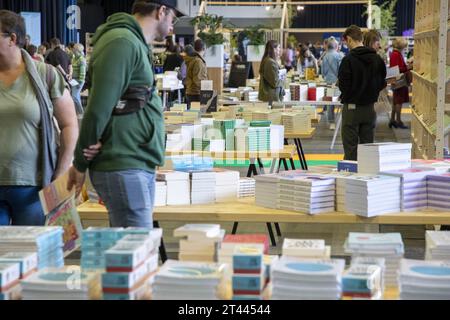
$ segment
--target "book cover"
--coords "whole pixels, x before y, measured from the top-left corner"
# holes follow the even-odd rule
[[[67,191],[68,176],[68,172],[66,172],[40,191],[39,190],[39,195],[40,201],[46,215],[53,211],[68,199],[75,194],[75,190]]]

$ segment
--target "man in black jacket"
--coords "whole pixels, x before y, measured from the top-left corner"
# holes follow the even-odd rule
[[[374,109],[374,104],[378,99],[380,91],[386,87],[386,67],[383,60],[377,55],[376,51],[371,48],[364,47],[362,42],[363,36],[361,29],[354,24],[346,29],[343,38],[351,50],[349,54],[343,59],[338,72],[338,83],[341,93],[341,101],[344,105],[342,113],[342,137],[345,155],[344,160],[357,160],[357,150],[358,144],[373,143],[374,139],[374,131],[376,123],[376,113]]]

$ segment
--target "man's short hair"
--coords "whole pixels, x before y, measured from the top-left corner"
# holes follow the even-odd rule
[[[205,49],[205,45],[203,41],[201,39],[197,39],[196,41],[195,39],[194,46],[194,50],[198,52],[206,50]]]
[[[0,10],[0,31],[9,35],[15,34],[17,39],[16,41],[18,48],[23,48],[25,44],[26,32],[25,22],[23,17],[14,12],[7,10]]]
[[[50,43],[51,45],[57,47],[55,46],[59,46],[61,45],[61,41],[57,38],[52,38],[50,41]]]
[[[141,16],[147,16],[151,15],[154,11],[158,10],[161,6],[160,4],[156,3],[155,3],[151,0],[137,0],[133,3],[132,10],[132,15],[137,14]]]
[[[343,35],[344,40],[348,35],[351,38],[356,41],[362,42],[363,38],[363,34],[360,27],[359,27],[355,25],[350,25],[345,31]]]

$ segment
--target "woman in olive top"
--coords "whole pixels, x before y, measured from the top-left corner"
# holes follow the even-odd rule
[[[259,92],[258,99],[262,101],[271,103],[275,101],[281,101],[283,97],[284,93],[283,86],[283,82],[279,76],[279,66],[277,62],[280,56],[281,49],[279,44],[273,40],[269,40],[266,45],[265,50],[259,71],[260,73],[260,77]]]
[[[39,200],[38,191],[68,170],[71,164],[78,134],[78,127],[73,102],[62,75],[52,66],[33,60],[23,48],[25,43],[26,32],[24,19],[16,13],[0,9],[0,145],[2,149],[0,153],[0,225],[45,225],[45,215]],[[57,138],[51,128],[53,115],[61,129],[59,154],[56,148]]]

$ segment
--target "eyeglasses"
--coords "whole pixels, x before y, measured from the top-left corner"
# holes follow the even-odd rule
[[[169,10],[170,14],[171,12],[172,18],[172,25],[174,26],[178,23],[180,19],[179,19],[174,11],[174,10],[168,8],[165,10]]]

